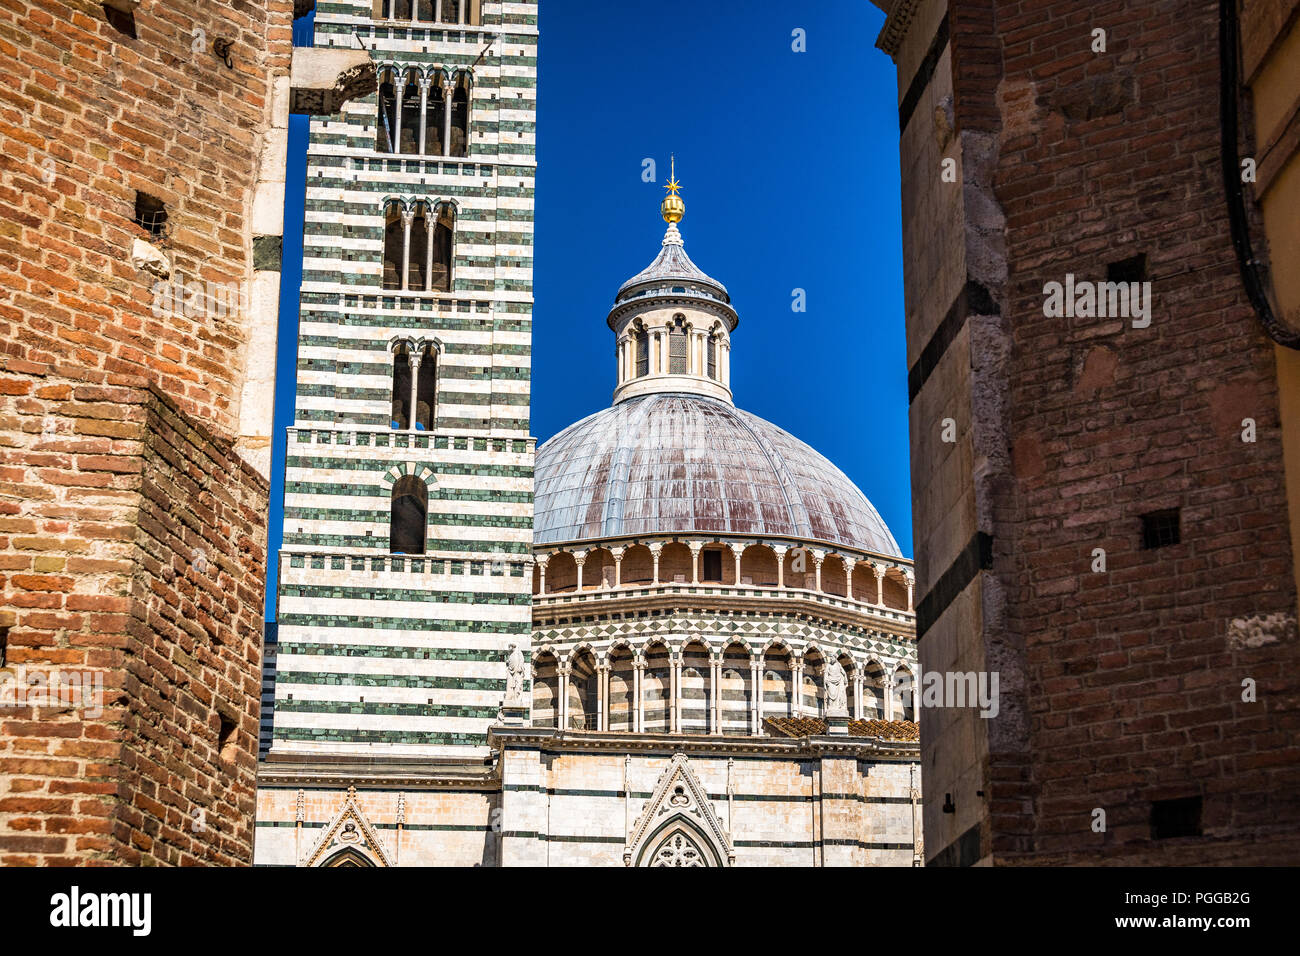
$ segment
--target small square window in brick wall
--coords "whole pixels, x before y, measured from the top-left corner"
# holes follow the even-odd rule
[[[1142,515],[1143,549],[1152,549],[1180,543],[1181,537],[1179,509],[1174,508]]]
[[[137,192],[135,204],[134,222],[154,237],[165,237],[168,217],[164,202],[157,198],[142,192]]]
[[[1201,835],[1202,796],[1161,800],[1152,802],[1151,821],[1152,839],[1161,839]]]
[[[218,738],[218,757],[221,762],[233,765],[238,758],[239,748],[236,731],[236,722],[228,715],[220,714],[220,726]]]
[[[1135,282],[1144,281],[1147,277],[1147,257],[1145,252],[1107,265],[1107,282]]]
[[[134,14],[128,10],[120,9],[112,2],[104,2],[102,6],[106,21],[118,32],[132,39],[137,39],[137,34]]]

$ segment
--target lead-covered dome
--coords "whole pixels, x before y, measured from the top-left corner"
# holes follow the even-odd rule
[[[829,460],[781,428],[719,400],[693,394],[657,393],[626,400],[569,426],[537,449],[535,471],[535,540],[537,544],[627,535],[696,531],[818,539],[890,556],[902,555],[883,519],[861,491]]]

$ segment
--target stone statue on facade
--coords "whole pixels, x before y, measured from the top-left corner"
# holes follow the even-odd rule
[[[523,703],[523,687],[525,676],[526,664],[523,654],[517,645],[511,643],[506,662],[508,672],[505,699],[505,705],[517,705]]]
[[[837,659],[831,658],[824,669],[824,684],[826,713],[828,717],[848,717],[847,696],[847,676],[843,667]]]

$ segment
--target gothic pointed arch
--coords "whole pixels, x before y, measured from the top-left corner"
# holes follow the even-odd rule
[[[353,848],[349,847],[332,854],[318,865],[323,868],[343,868],[347,867],[370,868],[376,867],[374,862],[364,854]]]
[[[390,853],[369,821],[360,804],[355,787],[349,787],[343,803],[301,864],[309,867],[346,865],[357,866],[388,867],[393,865]]]
[[[630,833],[623,855],[626,866],[732,866],[735,860],[734,848],[686,754],[677,752],[661,776]]]

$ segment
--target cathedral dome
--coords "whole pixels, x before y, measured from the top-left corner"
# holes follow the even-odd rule
[[[901,551],[880,515],[855,484],[827,459],[783,429],[721,400],[694,394],[659,392],[625,400],[569,426],[537,449],[535,469],[535,542],[539,544],[628,535],[695,531],[815,539],[898,557]]]

